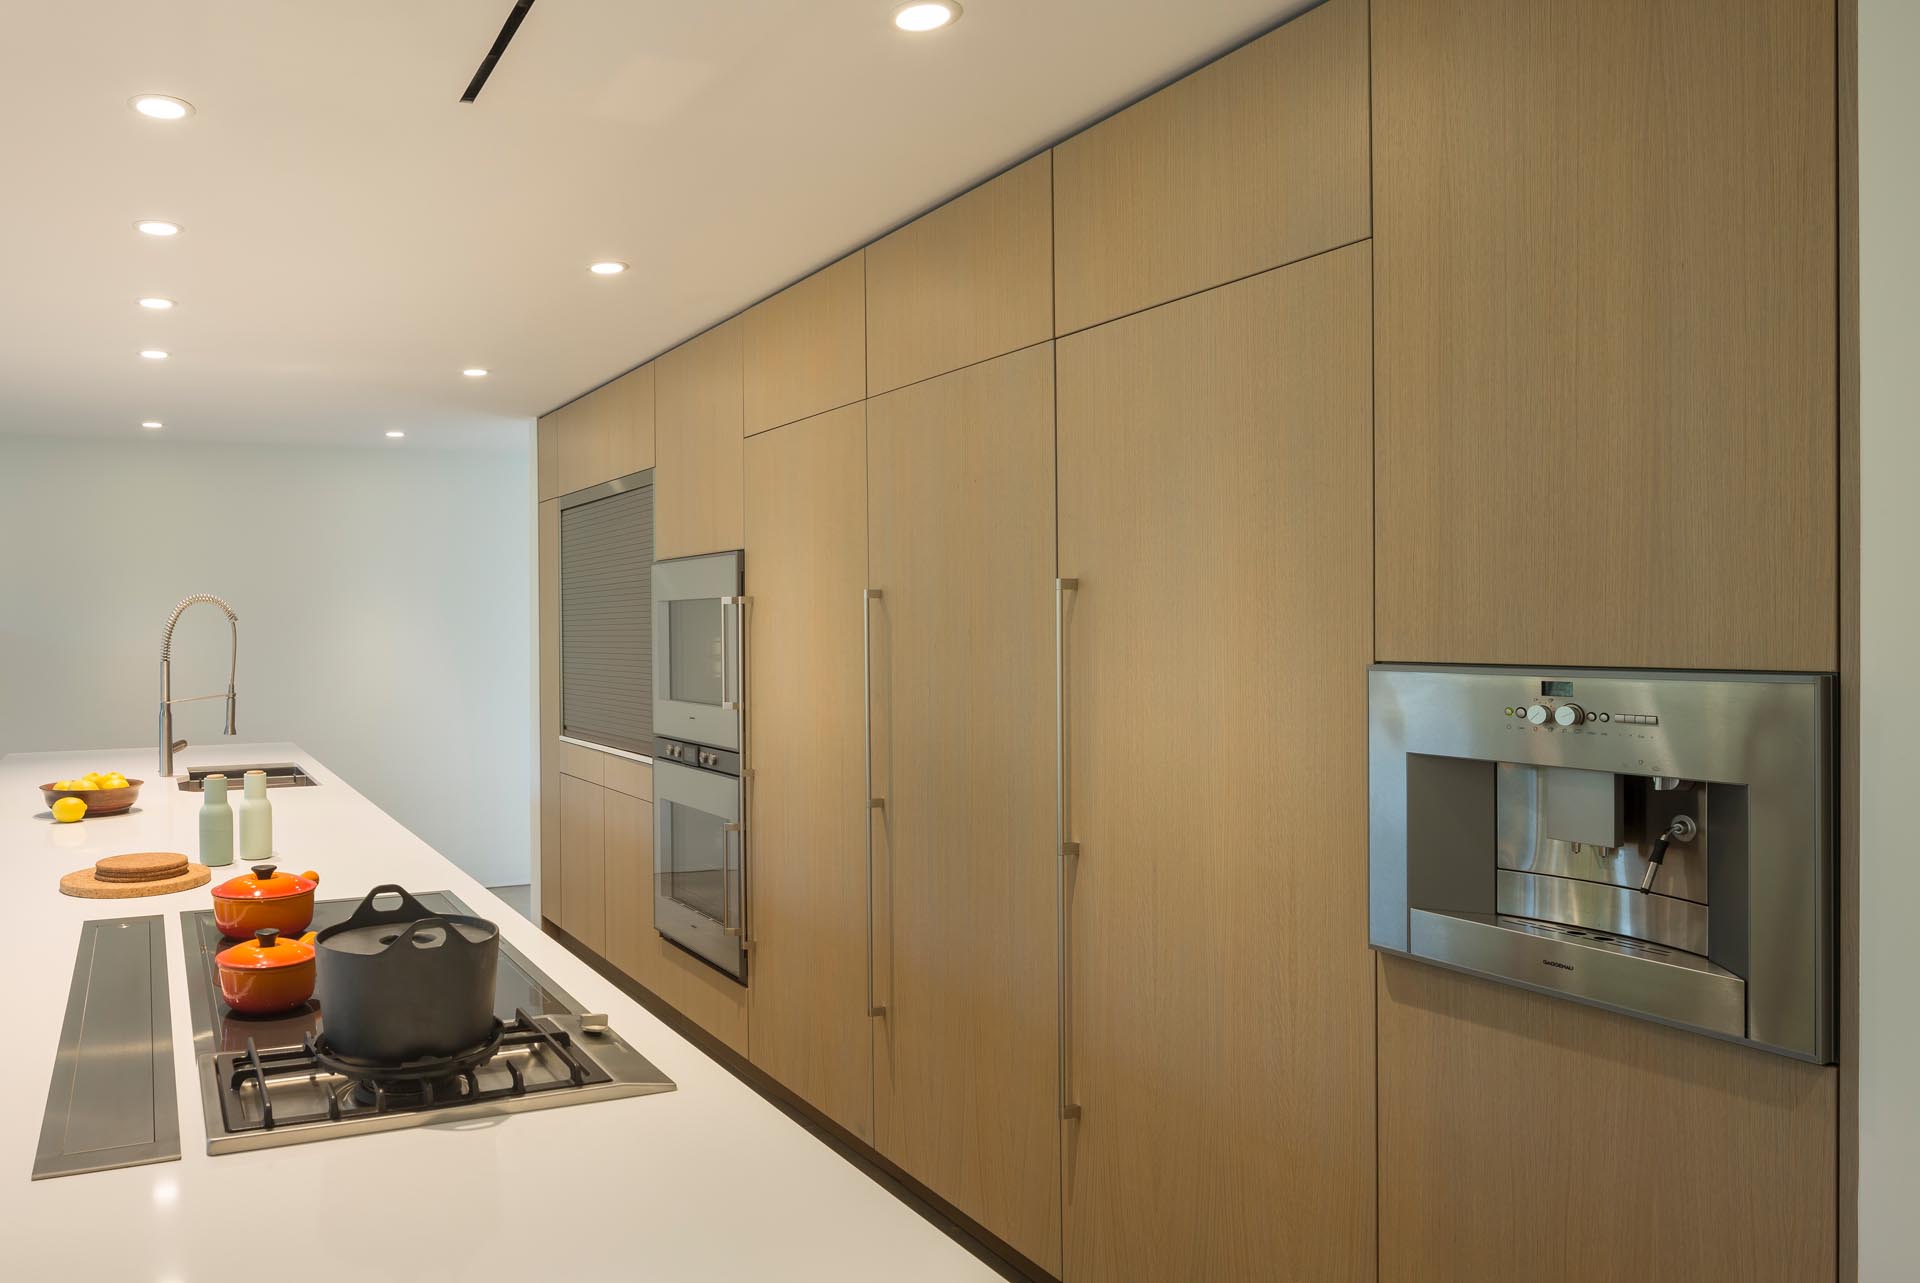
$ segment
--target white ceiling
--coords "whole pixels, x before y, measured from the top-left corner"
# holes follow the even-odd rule
[[[129,435],[144,418],[165,421],[165,439],[368,441],[400,427],[414,446],[524,441],[525,422],[1309,4],[1307,0],[967,0],[963,20],[942,33],[911,37],[893,29],[886,0],[538,0],[476,104],[457,101],[511,6],[509,0],[340,0],[334,3],[95,0],[10,6],[0,71],[0,432]],[[189,120],[164,124],[135,115],[126,102],[136,93],[172,93],[197,105]],[[176,220],[186,231],[166,242],[133,231],[138,218]],[[627,259],[634,270],[610,279],[585,272],[595,258]],[[179,300],[172,313],[145,313],[134,301],[149,294]],[[148,346],[170,351],[165,363],[139,359]],[[461,377],[469,364],[493,370],[485,381]]]

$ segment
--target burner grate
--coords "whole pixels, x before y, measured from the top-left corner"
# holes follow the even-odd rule
[[[228,1132],[262,1131],[398,1112],[418,1113],[610,1082],[610,1076],[575,1047],[568,1032],[517,1007],[512,1025],[499,1024],[495,1039],[477,1052],[436,1062],[393,1067],[365,1066],[331,1054],[309,1034],[300,1046],[259,1049],[250,1037],[244,1052],[222,1053],[215,1058],[215,1071],[229,1089],[221,1094],[222,1119]],[[298,1081],[327,1085],[325,1110],[291,1114],[276,1113],[271,1095],[274,1083]],[[530,1081],[511,1052],[550,1058],[561,1072],[542,1080]],[[234,1116],[250,1097],[258,1112],[258,1117]],[[505,1082],[489,1072],[489,1086],[481,1083],[481,1068],[504,1070]]]

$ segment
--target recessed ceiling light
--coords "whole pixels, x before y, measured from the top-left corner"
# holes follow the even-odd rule
[[[181,231],[180,225],[174,223],[160,220],[144,220],[136,223],[137,230],[150,236],[163,237],[172,237]]]
[[[628,270],[629,266],[626,262],[610,260],[592,263],[589,269],[592,273],[605,276],[618,275]]]
[[[386,437],[396,439],[405,437],[405,432],[401,430],[389,430],[385,432]]]
[[[489,373],[488,369],[475,367],[462,370],[464,376],[471,378],[479,378],[486,377]]]
[[[160,421],[143,421],[140,426],[144,429],[151,430],[161,429],[164,424]]]
[[[170,310],[175,306],[175,302],[170,299],[158,297],[145,297],[138,300],[139,306],[145,309],[159,311]]]
[[[166,95],[139,95],[130,100],[130,105],[142,115],[159,120],[179,120],[191,115],[195,108],[183,99]]]
[[[901,30],[914,33],[925,33],[945,27],[958,20],[961,15],[961,6],[953,0],[933,0],[903,5],[894,11],[893,18],[894,25]]]
[[[139,354],[142,358],[156,361],[168,359],[169,354],[167,351],[150,349],[148,350],[142,350]]]

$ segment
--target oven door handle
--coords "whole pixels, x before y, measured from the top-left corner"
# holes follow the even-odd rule
[[[721,708],[726,711],[738,711],[741,705],[740,691],[745,683],[737,680],[729,684],[730,673],[737,671],[744,672],[745,633],[743,624],[744,610],[747,599],[743,596],[724,596],[719,599],[721,608],[720,645],[720,680]],[[727,616],[731,610],[737,644],[729,651]]]
[[[724,934],[733,937],[744,937],[744,895],[740,923],[734,923],[732,912],[733,900],[729,858],[734,847],[734,834],[744,834],[744,825],[736,822],[728,822],[722,825],[722,876],[723,880],[722,915],[722,927]],[[744,866],[740,883],[744,891]]]

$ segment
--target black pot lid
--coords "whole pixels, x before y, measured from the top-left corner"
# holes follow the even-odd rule
[[[407,933],[412,923],[398,922],[373,924],[337,930],[326,935],[320,943],[323,949],[351,955],[370,956],[383,953],[396,946]],[[404,947],[432,953],[445,945],[448,929],[456,932],[463,941],[472,945],[486,945],[497,937],[497,926],[483,919],[462,917],[446,917],[432,919],[430,924],[414,932]]]

